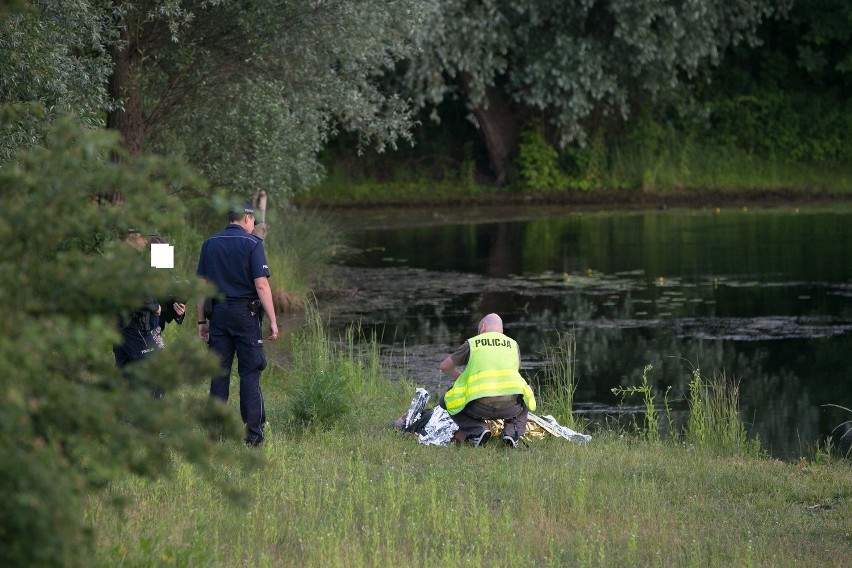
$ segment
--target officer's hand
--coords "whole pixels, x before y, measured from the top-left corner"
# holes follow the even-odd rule
[[[182,316],[185,314],[186,310],[186,305],[182,303],[177,303],[177,302],[172,305],[178,317]]]
[[[270,321],[270,334],[268,338],[269,340],[273,340],[277,339],[278,335],[278,329],[277,322]]]
[[[209,323],[204,323],[202,324],[198,324],[198,334],[201,339],[205,342],[209,342]]]

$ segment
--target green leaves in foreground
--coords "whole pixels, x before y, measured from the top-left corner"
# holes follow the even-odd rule
[[[160,159],[114,162],[107,157],[119,151],[116,138],[102,132],[86,132],[64,120],[49,133],[46,147],[18,155],[0,171],[0,375],[0,492],[6,501],[0,512],[0,564],[7,566],[87,565],[93,537],[82,516],[87,495],[127,472],[152,477],[168,471],[174,451],[204,469],[210,455],[224,446],[210,443],[203,425],[213,421],[223,408],[208,404],[204,384],[217,366],[202,343],[187,333],[131,369],[127,378],[114,367],[112,346],[119,338],[116,327],[118,313],[134,311],[146,291],[158,297],[190,298],[199,292],[193,283],[175,281],[169,271],[152,269],[146,255],[138,255],[116,238],[120,230],[133,226],[166,235],[180,227],[183,206],[172,194],[177,188],[198,182],[179,164]],[[122,195],[122,205],[99,204],[98,195]],[[152,398],[150,388],[154,383],[168,392],[163,400]],[[195,384],[194,397],[181,392],[180,387]]]

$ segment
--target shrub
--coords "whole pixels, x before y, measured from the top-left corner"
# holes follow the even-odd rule
[[[208,440],[201,426],[221,417],[219,406],[206,404],[206,396],[196,398],[171,395],[180,384],[204,384],[218,366],[199,340],[191,337],[178,338],[169,348],[133,366],[128,380],[115,368],[110,347],[119,339],[115,324],[118,313],[135,310],[145,290],[157,297],[189,297],[202,291],[189,284],[179,284],[149,266],[115,238],[119,227],[159,227],[163,235],[179,230],[182,205],[168,190],[197,182],[180,163],[152,158],[114,162],[107,157],[120,151],[115,136],[105,132],[85,132],[69,120],[59,122],[47,137],[45,147],[18,155],[0,170],[0,305],[4,316],[0,320],[0,492],[7,501],[0,511],[0,566],[89,565],[93,534],[82,517],[85,498],[125,472],[151,477],[169,472],[173,452],[205,468],[219,447]],[[140,377],[153,377],[168,393],[164,399],[154,399]],[[122,206],[98,204],[97,194],[121,192]]]

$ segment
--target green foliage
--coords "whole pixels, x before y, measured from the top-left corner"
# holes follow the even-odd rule
[[[754,94],[745,94],[712,101],[710,105],[711,125],[707,133],[709,142],[736,148],[747,154],[766,160],[807,164],[852,164],[852,100],[841,106],[834,98],[811,94],[796,94],[773,91],[765,91]]]
[[[197,469],[181,463],[174,478],[157,482],[128,478],[114,484],[112,493],[135,504],[122,515],[111,509],[103,498],[93,499],[87,510],[101,537],[91,565],[259,566],[504,566],[756,566],[791,567],[819,563],[840,567],[849,557],[842,543],[850,513],[852,486],[847,463],[784,462],[746,455],[734,458],[714,456],[679,443],[646,444],[611,432],[598,433],[590,444],[576,445],[557,438],[536,439],[516,452],[492,442],[482,449],[421,447],[414,438],[389,429],[386,424],[405,410],[413,390],[402,400],[396,381],[381,381],[367,399],[357,395],[358,412],[326,428],[314,428],[295,436],[271,428],[264,450],[269,467],[250,475],[239,475],[229,463],[220,465],[219,474],[230,478],[232,485],[252,495],[248,506],[239,509],[221,498]],[[278,388],[287,372],[273,368],[268,398],[280,396],[291,387]],[[519,538],[518,526],[537,527]]]
[[[430,178],[434,171],[423,171],[409,167],[397,170],[399,177],[394,176],[386,181],[354,179],[338,167],[331,167],[329,177],[322,183],[305,194],[295,198],[294,203],[349,205],[406,204],[429,203],[481,198],[487,198],[494,195],[494,188],[487,185],[474,183],[471,179],[474,175],[472,161],[465,161],[463,181],[454,177],[448,180],[435,181]]]
[[[3,121],[0,133],[0,162],[8,160],[15,151],[36,147],[41,142],[44,125],[66,113],[73,113],[78,123],[93,127],[103,124],[103,112],[109,108],[106,89],[111,67],[106,45],[117,31],[108,29],[109,14],[86,0],[30,0],[31,9],[25,9],[24,3],[13,3],[7,16],[0,19],[0,102],[17,104],[17,121]]]
[[[4,565],[87,565],[93,534],[82,518],[83,499],[125,473],[153,477],[169,471],[174,451],[207,472],[209,457],[221,450],[208,440],[201,426],[222,419],[233,429],[235,425],[217,404],[208,406],[203,385],[218,366],[201,342],[189,335],[176,338],[168,348],[129,368],[128,379],[115,367],[110,347],[120,339],[115,326],[118,314],[135,310],[146,292],[158,297],[191,297],[203,291],[150,267],[146,259],[115,238],[127,226],[156,227],[165,235],[179,231],[182,205],[170,192],[175,188],[199,183],[177,162],[151,158],[113,162],[106,157],[119,151],[115,134],[85,131],[67,120],[60,120],[46,138],[46,147],[17,155],[0,173],[0,305],[5,316],[0,324],[0,490],[10,501],[0,514],[0,562]],[[97,195],[120,188],[126,200],[120,207],[97,203]],[[202,396],[182,397],[174,394],[180,385],[195,385]],[[145,381],[154,382],[168,391],[164,399],[153,399]]]
[[[534,192],[544,190],[559,190],[565,188],[569,183],[567,177],[560,169],[558,161],[559,156],[556,150],[546,142],[539,130],[531,129],[524,132],[517,161],[520,177],[521,189],[526,192]]]
[[[321,429],[331,428],[351,412],[353,405],[352,394],[341,371],[339,352],[333,343],[328,337],[326,328],[313,303],[308,303],[306,307],[306,317],[303,326],[291,339],[292,362],[292,373],[287,404],[287,415],[301,428],[315,427]]]
[[[353,2],[213,2],[195,1],[173,2],[190,15],[177,29],[175,43],[162,40],[166,31],[159,22],[161,16],[145,19],[161,2],[150,0],[136,7],[133,16],[145,25],[150,33],[139,33],[137,40],[147,42],[146,51],[150,53],[142,72],[146,103],[152,110],[151,149],[180,152],[213,183],[245,194],[265,190],[273,197],[285,199],[318,183],[324,172],[317,158],[323,144],[340,130],[356,133],[359,152],[371,144],[381,151],[406,138],[412,125],[408,102],[379,88],[375,79],[390,70],[408,49],[410,28],[419,26],[427,3],[412,0]]]
[[[617,387],[612,389],[612,392],[617,395],[623,397],[637,394],[642,396],[642,400],[645,409],[644,414],[644,424],[639,430],[642,435],[649,441],[654,442],[660,441],[659,414],[655,404],[655,396],[653,392],[653,387],[649,384],[648,377],[648,373],[654,368],[650,365],[646,365],[643,370],[642,377],[642,382],[640,386]],[[668,390],[665,396],[666,408],[668,408],[667,396]]]
[[[576,374],[576,340],[573,333],[558,334],[558,343],[554,346],[546,346],[543,357],[546,364],[543,371],[543,376],[537,380],[538,386],[536,390],[538,398],[541,399],[541,407],[546,408],[548,412],[554,415],[558,422],[572,429],[582,431],[585,425],[580,423],[573,413],[573,403],[578,381]]]
[[[693,369],[693,379],[689,385],[689,398],[690,414],[685,433],[685,441],[700,450],[712,452],[718,455],[740,456],[745,455],[757,457],[761,455],[760,440],[756,438],[749,439],[739,413],[739,386],[721,373],[714,376],[712,380],[706,381],[702,378],[698,369]]]
[[[719,55],[729,45],[753,39],[756,25],[787,4],[787,0],[740,0],[702,4],[699,10],[694,3],[671,0],[656,2],[563,3],[546,0],[519,3],[503,0],[476,2],[441,0],[438,12],[416,31],[415,40],[422,48],[414,53],[406,70],[406,82],[419,107],[441,102],[448,97],[461,96],[470,109],[487,105],[489,89],[498,90],[504,98],[547,118],[560,134],[562,144],[578,140],[582,145],[596,128],[595,119],[605,115],[628,117],[641,97],[659,97],[719,62]]]
[[[375,339],[367,343],[354,325],[348,329],[346,337],[341,341],[335,342],[330,338],[314,302],[309,302],[306,307],[305,322],[291,340],[292,366],[287,399],[287,416],[301,429],[332,429],[350,416],[353,411],[370,406],[379,395],[386,391],[379,361],[380,357]]]
[[[749,439],[739,413],[739,386],[727,378],[724,373],[717,374],[711,381],[704,381],[698,369],[693,369],[693,378],[689,385],[688,403],[690,412],[688,422],[683,431],[683,440],[693,448],[714,455],[762,457],[763,453],[758,438]],[[648,374],[653,368],[648,364],[643,371],[641,385],[613,388],[611,392],[622,397],[641,394],[644,407],[644,425],[636,428],[648,441],[657,442],[661,440],[659,417],[654,391],[648,380]],[[673,431],[671,413],[668,397],[669,387],[663,398],[663,405],[668,422],[670,439],[676,441],[680,439],[679,434]]]
[[[412,125],[409,104],[393,93],[382,90],[375,79],[390,70],[410,47],[410,28],[419,26],[429,4],[419,0],[352,2],[180,0],[143,0],[131,3],[99,0],[31,0],[33,10],[23,11],[15,4],[12,15],[0,21],[0,101],[39,104],[0,131],[0,160],[5,160],[17,149],[38,145],[43,124],[70,110],[88,127],[103,125],[104,111],[112,111],[110,126],[120,128],[127,144],[166,155],[181,155],[217,186],[245,195],[261,190],[283,199],[316,184],[324,173],[317,157],[327,139],[343,129],[357,134],[359,150],[371,145],[382,151],[408,136]]]
[[[305,297],[312,288],[321,287],[330,283],[332,266],[344,261],[349,253],[344,242],[342,233],[336,229],[330,217],[319,212],[300,209],[277,209],[269,212],[269,223],[270,229],[264,243],[272,277],[269,282],[275,290],[285,290],[300,297]]]

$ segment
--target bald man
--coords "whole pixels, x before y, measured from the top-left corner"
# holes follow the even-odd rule
[[[469,339],[456,351],[441,362],[438,368],[456,381],[442,399],[440,405],[447,410],[459,427],[460,436],[474,447],[482,446],[492,437],[485,420],[503,419],[504,423],[503,440],[508,447],[517,448],[520,437],[525,434],[528,412],[536,409],[536,402],[531,388],[519,373],[520,357],[518,346],[514,340],[503,334],[503,322],[499,315],[492,313],[482,318],[478,326],[477,335]]]

